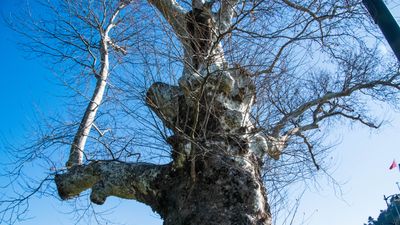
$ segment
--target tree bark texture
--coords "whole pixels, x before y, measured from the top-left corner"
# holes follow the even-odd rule
[[[165,165],[159,165],[113,161],[93,161],[83,165],[72,165],[65,173],[56,175],[55,179],[61,199],[73,198],[83,191],[92,188],[91,201],[102,205],[108,196],[115,196],[128,199],[135,199],[148,205],[162,217],[165,225],[257,225],[271,225],[271,216],[266,194],[260,173],[262,158],[266,153],[275,158],[279,157],[279,145],[273,144],[258,132],[250,117],[251,107],[255,100],[255,86],[249,72],[237,65],[230,65],[225,61],[222,48],[217,37],[221,32],[225,32],[233,12],[232,8],[236,1],[224,1],[220,10],[225,10],[217,17],[207,8],[196,8],[182,16],[182,11],[174,0],[149,1],[157,7],[174,29],[181,41],[185,52],[184,70],[178,86],[157,82],[150,87],[147,93],[147,104],[173,133],[168,139],[172,152],[172,162]],[[185,18],[185,22],[179,22],[175,18]]]
[[[195,183],[191,178],[189,170],[191,165],[187,165],[181,169],[171,173],[168,179],[164,180],[165,186],[170,187],[162,192],[162,198],[160,202],[163,210],[159,212],[163,219],[165,225],[213,224],[217,225],[250,224],[270,224],[271,217],[266,198],[264,187],[260,178],[257,159],[246,162],[243,157],[230,157],[222,154],[218,155],[210,153],[196,160],[196,179]]]
[[[257,224],[262,225],[271,224],[271,217],[266,198],[265,189],[261,179],[259,170],[260,166],[257,158],[247,154],[234,156],[211,150],[201,157],[196,158],[196,181],[192,179],[190,172],[192,164],[189,162],[179,168],[174,168],[172,164],[164,165],[140,164],[130,164],[112,161],[97,161],[84,166],[80,165],[72,167],[67,173],[55,176],[59,194],[63,200],[74,197],[84,190],[91,188],[91,201],[97,204],[103,204],[108,196],[115,196],[127,199],[134,199],[148,205],[163,218],[165,225],[208,225],[212,224],[227,225]]]
[[[173,86],[162,83],[154,83],[148,92],[148,104],[175,134],[168,139],[173,149],[173,161],[168,165],[135,164],[113,161],[98,161],[92,162],[87,165],[76,165],[69,169],[67,173],[56,175],[56,181],[60,195],[64,200],[73,197],[86,189],[92,188],[91,200],[95,203],[102,204],[108,196],[114,196],[130,199],[135,199],[148,205],[163,217],[165,225],[206,224],[271,224],[271,217],[264,186],[260,176],[261,158],[268,149],[266,142],[255,130],[249,119],[249,108],[254,100],[254,86],[250,78],[243,69],[234,68],[228,72],[224,69],[222,74],[212,75],[203,86],[204,90],[193,90],[190,96],[186,96],[179,86]],[[192,93],[201,92],[200,98],[192,99]],[[220,76],[230,76],[228,84]]]

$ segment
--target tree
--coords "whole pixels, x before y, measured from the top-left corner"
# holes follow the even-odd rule
[[[399,196],[397,195],[393,195],[389,197],[390,201],[386,210],[381,210],[381,211],[376,221],[370,216],[368,219],[368,225],[382,225],[391,224],[395,225],[400,223],[399,216],[400,218],[399,211]],[[386,198],[385,196],[385,200],[387,200]]]
[[[308,178],[321,168],[327,148],[320,143],[325,130],[338,119],[345,119],[374,128],[380,127],[369,115],[367,102],[371,100],[382,101],[396,104],[400,87],[398,65],[380,55],[368,39],[367,32],[370,28],[365,11],[359,1],[313,1],[241,1],[235,0],[201,1],[150,0],[146,2],[106,0],[96,2],[80,0],[61,0],[54,2],[41,1],[50,14],[42,16],[42,20],[26,20],[14,28],[30,41],[26,46],[32,52],[48,56],[54,60],[66,76],[71,73],[82,74],[89,80],[89,86],[85,91],[74,87],[76,77],[60,79],[84,97],[91,92],[79,123],[59,123],[26,148],[27,152],[16,166],[19,175],[22,164],[33,157],[44,157],[55,169],[54,179],[59,196],[64,200],[74,198],[90,188],[90,201],[102,205],[110,195],[146,203],[163,218],[166,225],[201,224],[271,224],[271,205],[276,197],[273,191],[280,191],[287,185],[299,179]],[[53,149],[64,150],[65,146],[71,146],[65,168],[54,158]],[[5,212],[14,213],[25,197],[3,202]],[[159,161],[141,157],[147,148],[157,152]],[[163,152],[168,152],[168,159],[161,158]],[[272,199],[268,203],[266,190]],[[90,79],[95,79],[96,83],[91,86]],[[101,127],[110,127],[102,131]]]

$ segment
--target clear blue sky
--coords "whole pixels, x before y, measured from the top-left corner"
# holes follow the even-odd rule
[[[400,115],[384,108],[376,108],[377,113],[391,120],[391,124],[385,125],[378,133],[356,125],[352,128],[340,128],[332,134],[332,140],[341,140],[340,144],[336,146],[331,156],[336,163],[332,176],[342,183],[342,194],[336,193],[334,188],[330,188],[322,175],[320,183],[322,187],[309,187],[302,200],[297,216],[296,224],[305,218],[305,224],[314,225],[360,225],[366,222],[368,216],[376,217],[385,206],[383,199],[383,194],[389,195],[400,192],[395,183],[400,180],[400,173],[398,169],[390,171],[387,169],[394,158],[400,162]],[[20,142],[24,128],[30,122],[37,108],[40,112],[51,113],[62,110],[62,104],[56,95],[61,88],[51,81],[52,76],[50,72],[46,70],[39,60],[30,60],[24,59],[24,53],[18,50],[15,40],[16,36],[1,24],[0,29],[0,48],[2,52],[0,56],[0,94],[2,101],[0,113],[0,134],[12,141]],[[29,215],[34,218],[19,224],[39,224],[43,225],[66,224],[73,224],[72,215],[66,213],[68,208],[54,198],[43,197],[34,200],[31,204]],[[125,200],[115,209],[111,217],[127,225],[153,225],[162,224],[157,215],[153,214],[149,208],[141,204]],[[0,9],[4,12],[22,1],[0,0]],[[118,204],[118,200],[112,199],[103,206],[96,207],[101,210]],[[391,9],[396,16],[400,16],[400,6],[391,3]],[[0,149],[0,157],[3,154]],[[83,220],[80,224],[86,224]]]

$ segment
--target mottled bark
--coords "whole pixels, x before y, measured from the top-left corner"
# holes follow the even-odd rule
[[[278,142],[259,133],[250,118],[251,108],[255,100],[255,86],[249,72],[237,65],[229,65],[225,60],[218,35],[227,31],[237,1],[223,1],[219,13],[212,13],[209,6],[200,1],[193,1],[193,11],[186,12],[173,0],[148,1],[157,8],[171,25],[182,42],[185,54],[184,70],[178,86],[157,82],[148,89],[146,101],[148,105],[174,134],[168,138],[172,151],[172,163],[161,166],[146,164],[132,164],[114,161],[105,161],[91,162],[87,165],[74,165],[65,173],[56,176],[56,182],[61,199],[68,199],[87,189],[92,188],[91,201],[102,205],[108,196],[116,196],[140,201],[150,206],[162,216],[165,225],[200,225],[204,224],[235,225],[271,225],[271,217],[266,195],[260,173],[262,159],[266,153],[278,159],[281,148]]]
[[[164,174],[169,165],[157,165],[142,163],[129,163],[114,161],[95,161],[85,165],[77,165],[72,167],[65,173],[56,175],[55,178],[59,195],[64,200],[78,196],[82,192],[91,188],[91,201],[97,204],[103,204],[108,196],[115,196],[127,199],[134,199],[147,204],[153,207],[157,206],[159,191],[156,187],[157,182]]]
[[[173,86],[162,83],[156,83],[149,89],[147,100],[149,105],[174,133],[168,140],[173,150],[171,164],[161,166],[149,164],[132,164],[114,161],[100,161],[72,167],[64,174],[56,175],[56,181],[60,195],[64,200],[73,197],[87,189],[92,188],[91,201],[102,205],[108,196],[116,196],[129,199],[135,199],[152,207],[164,220],[164,225],[213,224],[254,224],[271,225],[271,217],[264,186],[260,174],[261,163],[263,155],[268,152],[268,141],[257,132],[249,117],[250,108],[254,101],[255,87],[247,71],[237,67],[232,68],[222,68],[209,76],[199,87],[205,90],[193,89],[192,93],[200,93],[196,99],[192,94],[187,97],[180,86]]]
[[[256,156],[245,152],[235,156],[223,152],[219,146],[209,146],[217,151],[211,150],[201,157],[196,157],[196,182],[192,180],[190,174],[191,163],[187,162],[179,168],[174,168],[169,165],[133,164],[111,161],[98,161],[85,165],[73,166],[67,173],[56,175],[56,182],[60,196],[63,200],[75,197],[85,190],[91,188],[91,201],[97,204],[103,204],[108,196],[116,196],[121,198],[137,200],[148,205],[163,217],[165,225],[190,225],[214,224],[225,225],[258,224],[269,225],[271,216],[266,199],[266,195],[259,171],[260,166]]]
[[[166,225],[175,224],[270,224],[271,217],[264,188],[259,171],[262,157],[267,153],[274,157],[280,157],[276,147],[270,147],[272,142],[262,135],[258,133],[250,119],[250,109],[254,102],[255,88],[249,73],[240,67],[224,68],[214,64],[215,72],[200,77],[198,85],[182,86],[189,82],[181,82],[181,86],[173,86],[162,83],[156,83],[149,89],[147,97],[148,104],[175,134],[168,139],[173,148],[172,174],[167,177],[162,187],[168,187],[162,198],[162,211],[158,211],[164,219]],[[184,89],[190,89],[187,93]]]
[[[205,155],[201,157],[196,157],[196,182],[192,181],[189,170],[192,164],[188,163],[169,176],[164,182],[165,186],[170,188],[163,191],[161,202],[163,210],[159,212],[163,219],[165,225],[187,225],[191,224],[202,225],[209,225],[213,224],[218,225],[270,224],[271,215],[266,200],[265,190],[258,170],[259,166],[257,159],[248,154],[237,156],[230,156],[223,153],[222,149],[216,148],[216,152],[211,150]]]

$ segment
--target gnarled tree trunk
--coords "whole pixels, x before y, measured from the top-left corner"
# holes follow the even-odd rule
[[[165,225],[202,224],[271,224],[271,217],[264,187],[260,176],[261,158],[267,147],[265,139],[256,133],[249,119],[250,107],[254,99],[254,87],[249,76],[240,67],[216,72],[220,75],[211,75],[205,84],[200,85],[203,89],[199,99],[186,96],[180,87],[156,82],[148,91],[148,102],[151,107],[176,134],[168,139],[173,148],[173,161],[168,165],[134,164],[112,161],[103,161],[93,162],[87,165],[78,165],[71,168],[67,173],[55,176],[60,196],[64,199],[71,198],[88,188],[92,188],[91,200],[95,203],[100,204],[104,203],[106,197],[111,195],[140,201],[150,206],[163,217]],[[231,84],[224,84],[220,76],[230,76]],[[190,94],[197,92],[193,90]]]
[[[211,12],[211,4],[193,0],[193,10],[187,13],[172,0],[150,1],[161,12],[180,38],[185,54],[184,70],[178,86],[161,83],[155,83],[149,88],[146,101],[148,105],[174,134],[168,140],[173,149],[172,162],[166,165],[158,165],[138,163],[132,164],[115,161],[98,161],[83,165],[73,165],[66,173],[55,176],[60,196],[64,199],[72,198],[86,189],[92,188],[91,200],[95,203],[102,204],[108,196],[117,196],[122,198],[135,199],[148,205],[161,215],[166,225],[236,224],[260,224],[267,225],[271,224],[271,216],[264,187],[260,173],[262,158],[266,152],[273,157],[279,157],[279,148],[260,134],[250,119],[250,111],[255,99],[255,88],[249,72],[237,65],[229,65],[225,60],[220,42],[221,38],[228,30],[234,7],[237,1],[223,1],[219,13]]]
[[[149,18],[147,8],[143,6],[143,1],[124,0],[78,1],[63,0],[53,1],[43,0],[38,3],[52,14],[38,9],[39,20],[16,20],[16,27],[29,28],[25,30],[15,30],[31,41],[26,47],[39,55],[54,57],[54,62],[68,66],[63,72],[70,71],[80,77],[75,69],[79,67],[81,73],[92,73],[97,81],[70,147],[70,155],[63,170],[56,171],[55,180],[61,199],[70,199],[89,189],[91,202],[102,205],[109,196],[136,200],[148,205],[162,216],[166,225],[202,224],[271,225],[271,214],[263,181],[265,174],[273,174],[266,178],[280,184],[302,179],[314,172],[310,165],[320,168],[317,162],[325,157],[325,149],[318,149],[322,121],[343,118],[374,128],[379,128],[368,115],[365,101],[376,100],[397,103],[400,81],[399,66],[389,63],[377,63],[382,59],[375,48],[372,52],[359,33],[367,27],[357,1],[295,1],[291,0],[273,1],[206,0],[179,1],[175,0],[148,0],[171,29],[154,30],[141,27],[153,25],[138,22],[142,15],[152,21],[158,16]],[[148,82],[145,78],[137,77],[111,79],[119,63],[126,65],[122,55],[129,54],[132,46],[148,48],[146,41],[155,41],[153,48],[159,48],[167,37],[175,37],[168,47],[143,54],[142,49],[136,54],[131,54],[130,60],[141,54],[144,63],[153,61],[143,75],[165,70],[156,67],[166,62],[176,62],[176,47],[182,48],[181,65],[168,65],[169,72],[182,68],[182,73],[177,83],[155,82],[149,87],[145,99],[147,105],[167,128],[163,135],[171,135],[167,138],[171,151],[171,162],[162,165],[139,162],[135,163],[119,161],[138,153],[132,147],[137,136],[139,145],[144,144],[143,131],[131,138],[127,127],[149,128],[148,124],[136,126],[122,123],[143,117],[130,97],[138,95],[138,81]],[[16,166],[8,171],[10,175],[26,180],[22,167],[36,158],[57,166],[52,160],[56,149],[69,138],[71,123],[64,123],[46,132],[34,143],[30,144],[15,154]],[[2,195],[0,199],[0,224],[10,212],[9,224],[27,211],[28,201],[34,193],[41,193],[47,186],[47,177],[34,188],[30,184],[16,188],[17,195]],[[265,157],[277,159],[288,144],[283,163],[269,165],[261,177],[262,162],[270,162]],[[112,125],[114,131],[104,138],[95,121]],[[256,93],[255,78],[259,83],[257,110],[251,115]],[[13,178],[3,188],[7,190],[20,183]],[[235,63],[239,56],[254,73]],[[100,133],[98,139],[90,135],[93,126]],[[155,59],[154,54],[169,58]],[[126,90],[135,90],[133,95],[127,94]],[[163,36],[161,31],[174,32]],[[138,117],[121,118],[128,114]],[[102,156],[113,160],[100,160]],[[137,65],[139,59],[130,65]],[[223,43],[229,47],[224,50]],[[95,149],[87,151],[92,145]]]

